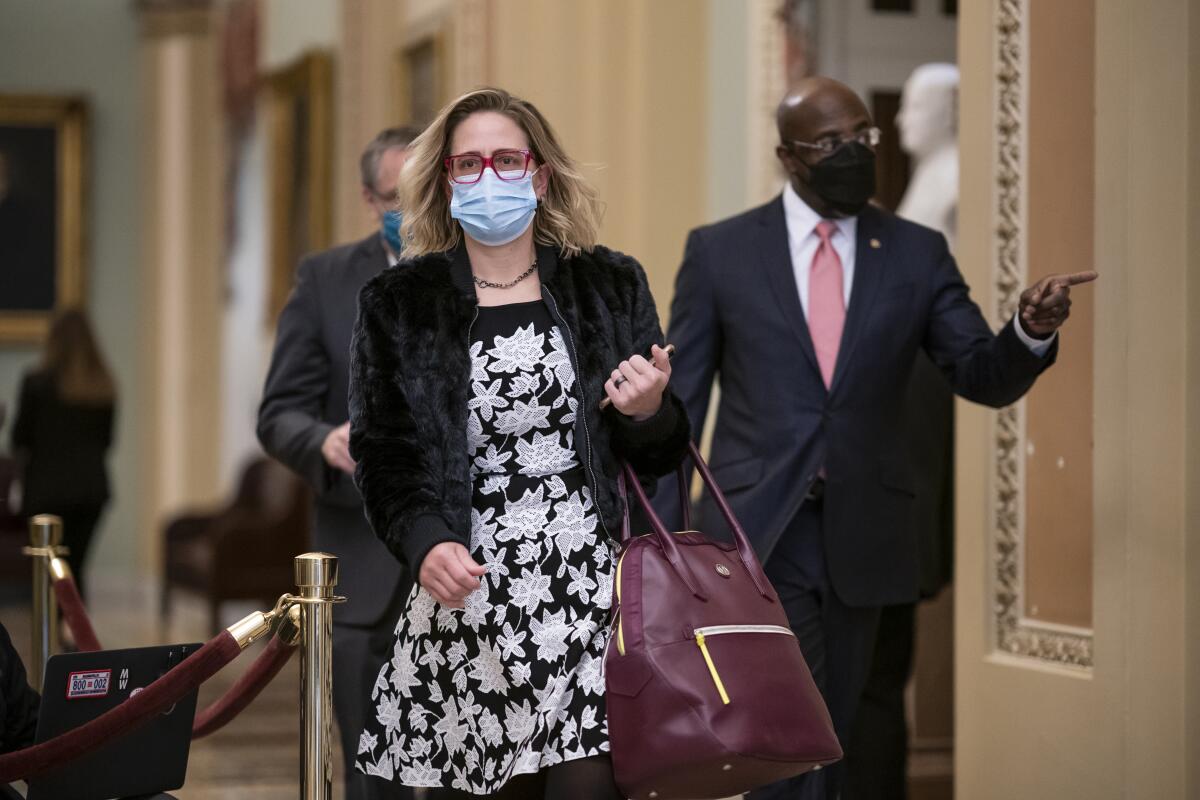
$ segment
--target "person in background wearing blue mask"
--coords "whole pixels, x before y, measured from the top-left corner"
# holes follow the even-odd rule
[[[607,645],[621,507],[617,479],[622,459],[647,478],[674,471],[686,450],[690,430],[681,406],[668,389],[670,367],[653,298],[638,261],[598,245],[599,199],[533,104],[491,88],[469,92],[447,106],[412,145],[401,187],[407,267],[377,276],[362,291],[351,359],[350,444],[367,513],[377,535],[418,580],[398,621],[393,654],[361,701],[371,712],[359,746],[358,769],[408,786],[433,788],[436,799],[481,796],[527,800],[617,800],[608,742],[602,660]]]
[[[360,289],[373,277],[398,263],[403,248],[399,233],[400,217],[396,201],[399,176],[418,128],[390,128],[379,133],[363,152],[360,163],[363,199],[381,227],[361,241],[305,257],[298,266],[295,287],[279,318],[275,345],[258,417],[258,438],[265,451],[307,480],[316,496],[315,547],[339,556],[339,592],[349,599],[334,610],[334,707],[346,762],[346,799],[353,800],[380,797],[387,786],[355,772],[352,768],[365,715],[360,698],[370,687],[380,663],[390,655],[390,632],[411,582],[372,533],[363,515],[362,501],[351,479],[355,465],[349,453],[347,392],[350,345]],[[390,792],[388,798],[407,798],[412,794]]]

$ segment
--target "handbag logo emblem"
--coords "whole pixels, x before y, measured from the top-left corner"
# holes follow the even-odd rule
[[[721,576],[725,578],[731,578],[731,572],[729,568],[725,565],[721,563],[717,563],[715,566],[715,571]]]

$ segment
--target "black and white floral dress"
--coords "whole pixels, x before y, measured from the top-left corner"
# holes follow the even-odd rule
[[[607,643],[614,567],[613,551],[601,527],[574,443],[574,421],[579,410],[575,375],[564,340],[542,301],[480,308],[473,332],[468,434],[472,454],[473,502],[470,552],[488,570],[480,588],[467,598],[464,611],[442,608],[423,588],[415,588],[398,623],[393,658],[383,665],[372,691],[374,717],[360,736],[358,769],[414,787],[449,787],[482,795],[498,790],[510,777],[608,751],[602,660]]]

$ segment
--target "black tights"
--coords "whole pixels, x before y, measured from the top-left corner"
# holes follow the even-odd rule
[[[600,755],[561,763],[532,774],[516,776],[508,781],[499,791],[486,796],[489,800],[621,800],[621,795],[614,781],[610,756]],[[477,800],[482,796],[445,788],[432,790],[431,800]]]

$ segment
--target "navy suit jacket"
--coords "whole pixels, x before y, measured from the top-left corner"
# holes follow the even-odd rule
[[[275,344],[258,417],[257,435],[265,451],[299,474],[313,487],[316,497],[315,548],[339,556],[339,592],[349,599],[334,609],[336,622],[364,626],[394,623],[388,618],[406,587],[400,565],[376,537],[366,519],[361,498],[351,476],[329,467],[320,450],[330,430],[349,420],[348,401],[350,343],[357,315],[359,291],[369,280],[389,266],[380,235],[375,232],[364,240],[304,257],[297,269],[296,285],[279,318]]]
[[[995,335],[975,304],[941,234],[871,206],[859,215],[853,285],[831,388],[824,385],[800,301],[790,257],[782,196],[763,206],[690,233],[677,279],[668,338],[679,349],[673,361],[672,387],[685,404],[699,440],[714,378],[719,375],[721,391],[711,452],[713,474],[764,561],[799,510],[808,488],[823,466],[826,474],[823,531],[826,565],[834,591],[849,606],[872,606],[914,601],[918,595],[918,546],[911,518],[915,491],[904,417],[905,396],[917,352],[923,348],[960,396],[998,408],[1018,400],[1056,356],[1056,344],[1044,357],[1035,356],[1008,325]],[[707,492],[700,504],[700,529],[719,538],[728,531]],[[655,504],[677,528],[675,491],[659,492]]]

